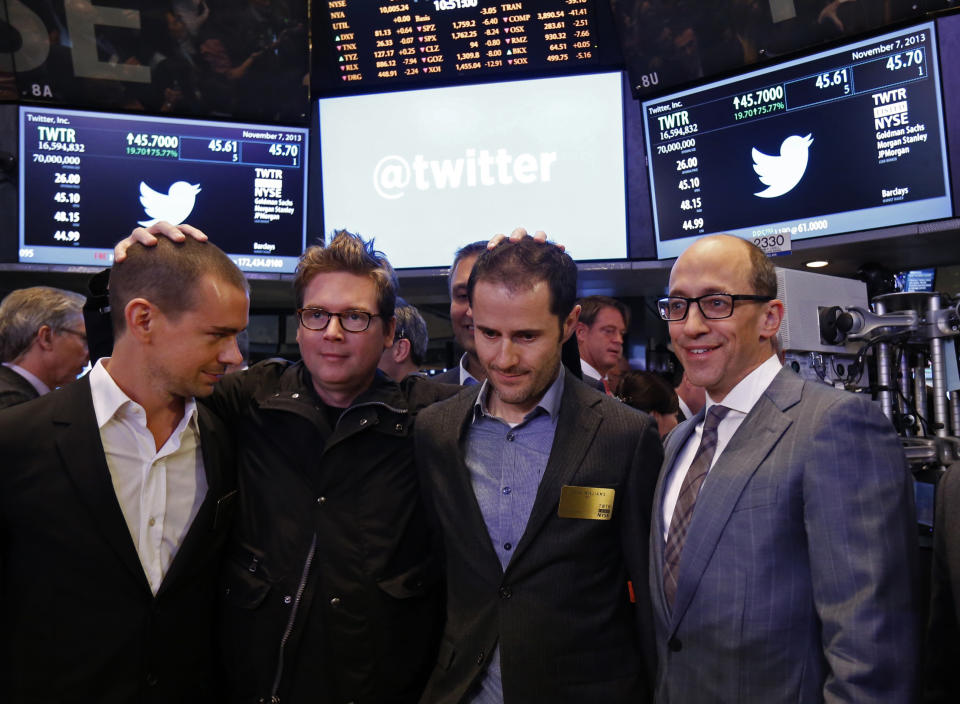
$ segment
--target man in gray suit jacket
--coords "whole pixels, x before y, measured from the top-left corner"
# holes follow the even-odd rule
[[[501,245],[481,255],[470,276],[468,290],[476,333],[477,354],[488,379],[422,411],[414,434],[426,504],[442,535],[448,585],[446,626],[438,660],[421,701],[425,704],[533,704],[634,703],[648,701],[653,646],[646,578],[646,551],[652,494],[662,454],[651,418],[589,388],[561,366],[561,344],[570,337],[577,319],[575,263],[555,246],[526,239]]]
[[[699,239],[677,261],[670,276],[669,297],[659,300],[660,315],[668,321],[674,347],[692,383],[708,389],[707,408],[675,429],[666,443],[664,466],[654,500],[650,575],[659,659],[656,700],[664,704],[707,703],[849,702],[887,704],[913,701],[917,660],[916,533],[911,480],[898,439],[887,420],[867,397],[804,381],[778,364],[772,343],[782,317],[774,268],[759,249],[738,237],[718,236]]]

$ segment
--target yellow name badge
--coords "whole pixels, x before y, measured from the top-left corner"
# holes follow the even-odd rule
[[[608,520],[612,518],[615,490],[611,488],[598,488],[574,486],[562,486],[558,512],[558,517],[563,518],[598,520]]]

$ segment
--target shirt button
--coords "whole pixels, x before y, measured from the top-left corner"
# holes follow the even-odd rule
[[[507,486],[502,489],[503,496],[504,495],[509,495],[512,491],[511,487]]]
[[[321,496],[317,498],[316,502],[321,505],[325,503],[326,502],[326,498],[325,496]]]
[[[338,597],[332,597],[329,602],[332,608],[339,608],[341,605],[341,599]]]
[[[512,544],[509,542],[508,542],[503,545],[504,549],[509,551],[510,550],[512,549]]]
[[[510,599],[512,596],[512,592],[511,588],[507,587],[502,587],[499,591],[499,595],[504,599]]]
[[[298,399],[300,396],[300,394],[298,393],[293,393],[291,396],[292,399]]]
[[[285,604],[289,604],[292,603],[292,597],[291,595],[288,595],[284,596],[283,600]]]
[[[152,527],[153,526],[155,525],[156,521],[154,517],[150,517],[148,521],[148,525]]]
[[[512,433],[510,433],[506,435],[506,440],[510,442],[514,441],[516,436]]]

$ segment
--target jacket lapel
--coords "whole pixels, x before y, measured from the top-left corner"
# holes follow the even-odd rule
[[[602,415],[594,408],[601,400],[565,369],[564,389],[561,401],[557,426],[548,462],[538,489],[525,531],[508,566],[508,570],[516,564],[548,520],[557,511],[562,486],[569,484],[580,466],[602,420]]]
[[[678,574],[678,587],[671,622],[671,631],[676,628],[690,603],[732,512],[745,486],[793,421],[783,411],[800,400],[802,381],[791,372],[784,370],[779,373],[748,414],[710,471],[701,490],[683,549]]]
[[[449,474],[448,488],[452,492],[451,505],[464,510],[462,518],[466,523],[462,535],[476,536],[486,559],[498,572],[502,572],[502,567],[497,555],[470,479],[470,473],[465,461],[465,436],[473,419],[474,407],[482,385],[472,385],[468,391],[462,392],[455,397],[456,401],[448,405],[441,422],[443,442],[439,456],[446,457],[452,466],[452,470]],[[439,496],[438,500],[443,500],[447,497]]]
[[[53,416],[55,441],[64,470],[70,477],[80,499],[87,507],[94,522],[121,562],[148,593],[150,588],[120,506],[115,493],[101,442],[90,390],[89,377],[85,377],[58,392],[59,402]]]

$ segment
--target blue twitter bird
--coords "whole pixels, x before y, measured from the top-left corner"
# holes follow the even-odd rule
[[[761,182],[769,187],[753,195],[763,198],[773,198],[783,195],[793,189],[804,175],[808,162],[809,148],[813,141],[811,134],[804,137],[795,135],[787,137],[782,143],[779,156],[770,156],[752,148],[753,167]]]
[[[156,191],[148,186],[144,182],[140,182],[140,201],[144,208],[146,215],[153,219],[138,222],[141,226],[148,227],[161,220],[167,221],[174,225],[178,225],[182,223],[188,218],[194,207],[197,194],[201,191],[199,184],[194,185],[184,181],[177,181],[170,186],[167,194]]]

